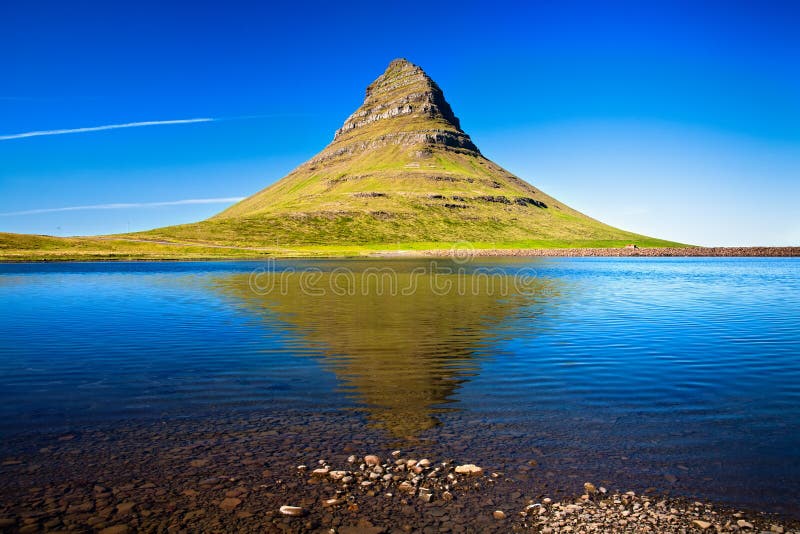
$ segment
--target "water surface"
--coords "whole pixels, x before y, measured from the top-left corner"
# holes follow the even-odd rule
[[[440,453],[507,463],[537,458],[542,471],[531,475],[565,487],[586,476],[625,487],[638,484],[745,505],[796,512],[790,496],[800,493],[800,267],[796,259],[720,258],[541,258],[458,263],[420,260],[375,261],[353,260],[255,262],[31,264],[0,265],[0,435],[6,442],[4,455],[29,438],[96,427],[114,428],[144,421],[196,420],[198,425],[251,414],[316,413],[357,417],[385,438],[386,446],[422,442]]]

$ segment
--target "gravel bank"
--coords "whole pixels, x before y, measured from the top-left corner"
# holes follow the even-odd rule
[[[469,255],[491,257],[633,257],[800,257],[800,247],[688,247],[684,248],[643,248],[635,249],[613,248],[585,248],[521,249],[448,249],[424,251],[419,254],[424,256],[445,257],[456,255],[463,257]]]

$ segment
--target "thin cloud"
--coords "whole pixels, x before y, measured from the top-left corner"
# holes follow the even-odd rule
[[[0,216],[15,216],[59,212],[90,210],[105,210],[139,208],[169,206],[207,204],[218,204],[239,202],[246,197],[225,197],[223,198],[187,199],[171,201],[136,203],[116,203],[50,208],[34,209],[21,211],[0,213]]]
[[[147,121],[116,124],[77,128],[34,131],[0,136],[0,141],[34,137],[70,134],[92,132],[128,128],[168,125],[213,122],[218,119],[212,118],[193,118],[191,119],[185,119],[154,121]]]

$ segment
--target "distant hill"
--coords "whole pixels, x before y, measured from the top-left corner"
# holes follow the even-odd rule
[[[641,246],[668,246],[676,244],[654,239],[613,228],[572,209],[484,157],[463,129],[439,87],[421,68],[403,59],[397,59],[367,88],[364,102],[335,133],[333,140],[324,150],[277,182],[206,221],[134,234],[142,238],[253,247],[295,247],[408,244],[412,247],[467,241],[494,246],[513,243],[519,246],[546,247],[589,246],[601,247],[618,246],[633,242]]]

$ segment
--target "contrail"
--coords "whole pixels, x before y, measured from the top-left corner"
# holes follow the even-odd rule
[[[213,118],[194,118],[190,119],[165,120],[157,121],[147,121],[116,124],[77,128],[34,131],[0,136],[0,141],[25,138],[43,136],[59,135],[100,131],[127,128],[164,125],[189,124],[192,123],[213,122],[218,119]]]
[[[21,211],[0,213],[0,216],[12,216],[71,211],[88,210],[101,210],[152,207],[183,205],[233,203],[243,200],[246,197],[225,197],[223,198],[187,199],[182,200],[140,203],[115,203],[91,205],[35,209]]]

